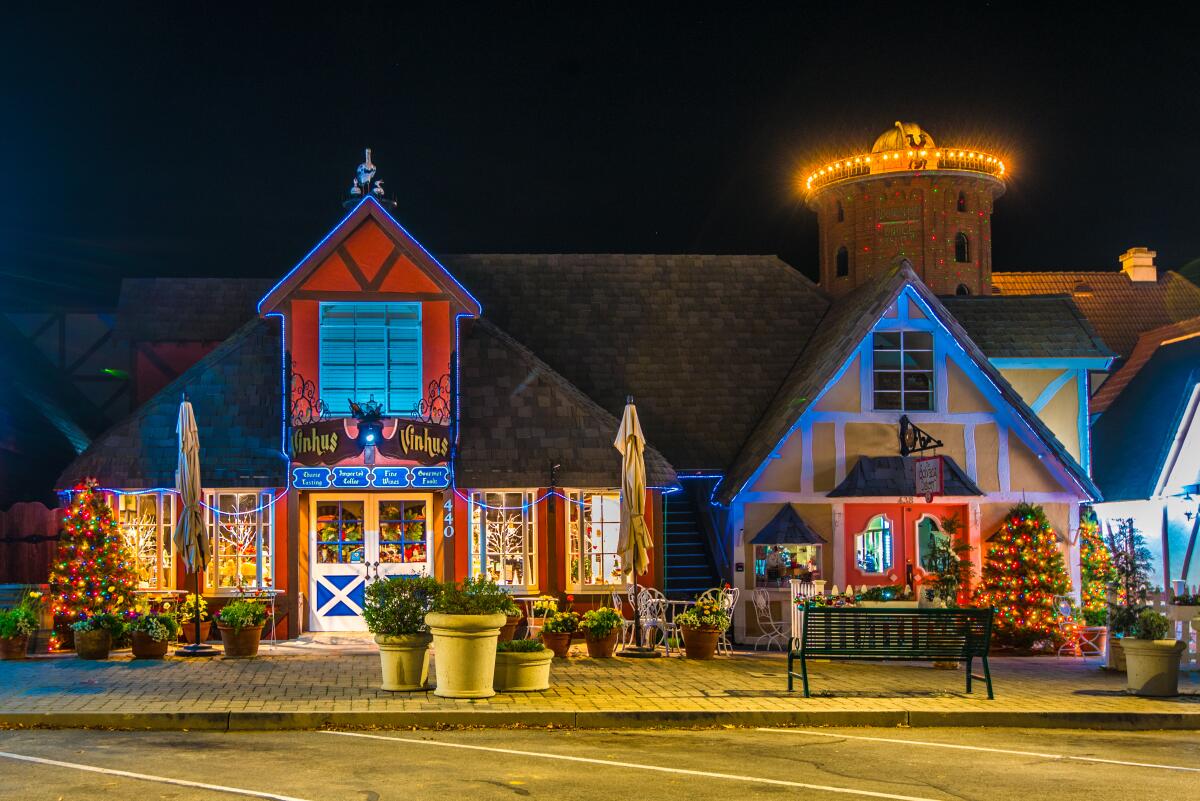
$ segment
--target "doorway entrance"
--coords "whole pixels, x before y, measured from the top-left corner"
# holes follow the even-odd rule
[[[397,576],[430,575],[430,516],[432,496],[425,494],[313,494],[310,499],[310,601],[309,628],[314,631],[366,631],[363,614],[364,592],[370,582]]]
[[[923,504],[915,506],[896,504],[854,504],[845,506],[845,565],[847,581],[854,586],[904,585],[921,578],[928,572],[923,565],[935,546],[950,537],[946,532],[946,520],[953,518],[959,522],[960,538],[966,536],[967,506],[951,504]]]

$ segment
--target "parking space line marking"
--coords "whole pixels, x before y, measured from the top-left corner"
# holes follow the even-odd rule
[[[1147,763],[1063,754],[1037,752],[915,740],[842,734],[795,729],[767,728],[756,728],[760,732],[783,733],[807,736],[870,741],[889,743],[932,747],[1034,757],[1056,760],[1067,760],[1187,772],[1200,772],[1200,768],[1152,763]]]
[[[310,801],[304,799],[272,793],[153,775],[145,774],[78,763],[74,763],[8,752],[0,751],[0,757],[14,760],[91,772],[140,780],[174,785],[279,801]]]
[[[830,793],[885,799],[892,801],[936,801],[936,799],[875,791],[768,778],[689,769],[533,751],[529,751],[443,741],[369,734],[358,732],[324,730],[319,733],[387,741],[409,744],[478,751],[553,760],[582,763],[655,772],[813,790]]]

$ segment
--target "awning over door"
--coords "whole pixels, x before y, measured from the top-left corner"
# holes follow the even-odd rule
[[[790,504],[785,504],[776,516],[759,531],[750,542],[755,545],[800,544],[818,545],[826,542],[818,533],[801,518]]]
[[[914,465],[916,458],[895,456],[879,457],[862,456],[837,488],[828,493],[828,497],[899,496],[915,496]],[[944,496],[981,496],[985,494],[949,456],[943,456]]]

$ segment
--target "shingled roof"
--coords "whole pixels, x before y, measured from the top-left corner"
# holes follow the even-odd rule
[[[963,347],[976,364],[999,390],[1003,398],[1055,455],[1083,490],[1094,498],[1099,498],[1099,492],[1084,470],[991,363],[965,330],[917,276],[907,261],[902,260],[874,281],[859,287],[836,302],[821,321],[818,329],[796,361],[791,371],[716,489],[715,497],[722,503],[729,503],[775,448],[870,331],[880,317],[908,285],[918,292],[939,320]]]
[[[126,341],[166,341],[221,342],[256,315],[256,303],[275,281],[259,278],[126,278],[121,283],[115,334]]]
[[[832,491],[828,493],[828,497],[916,496],[915,457],[891,456],[873,457],[861,456],[847,474],[844,480]],[[943,456],[943,496],[981,496],[985,494],[951,457]]]
[[[557,484],[568,487],[618,487],[621,479],[621,458],[613,443],[620,421],[595,403],[524,346],[486,320],[476,320],[460,344],[461,404],[460,449],[457,456],[456,479],[461,486],[510,488],[548,486],[552,465],[558,464]],[[676,473],[652,444],[645,451],[648,486],[677,487]]]
[[[977,345],[991,358],[1020,357],[1111,357],[1115,355],[1106,346],[1069,296],[1059,295],[1028,297],[993,296],[951,296],[939,298],[943,304],[963,326]]]
[[[1126,362],[1102,384],[1089,401],[1090,410],[1096,414],[1101,414],[1113,403],[1123,390],[1138,374],[1162,345],[1173,341],[1200,335],[1200,317],[1194,317],[1189,319],[1151,330],[1142,334]]]
[[[128,417],[104,433],[59,476],[58,488],[68,488],[88,477],[96,477],[106,486],[125,488],[172,487],[178,458],[176,424],[182,392],[191,400],[199,428],[201,477],[204,488],[286,485],[286,464],[281,451],[281,392],[279,323],[272,320],[252,319]]]
[[[1105,344],[1123,358],[1130,356],[1140,334],[1163,325],[1200,315],[1200,288],[1176,272],[1161,270],[1157,282],[1134,282],[1123,271],[1020,272],[993,272],[992,277],[993,290],[1005,296],[1052,295],[1069,294]]]
[[[442,261],[482,302],[484,314],[610,413],[619,415],[627,394],[634,395],[646,435],[679,470],[720,470],[731,462],[829,305],[827,297],[809,280],[775,256],[561,254],[444,255]]]

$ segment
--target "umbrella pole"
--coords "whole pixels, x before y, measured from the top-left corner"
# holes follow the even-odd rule
[[[194,626],[195,643],[176,649],[175,655],[186,657],[212,656],[218,653],[216,649],[201,642],[200,637],[200,619],[199,614],[200,592],[199,571],[194,572],[194,586],[196,601],[194,611],[195,615]]]

